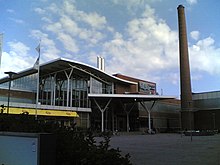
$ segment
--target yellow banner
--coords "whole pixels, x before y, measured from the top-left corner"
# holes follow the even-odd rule
[[[71,111],[59,110],[51,110],[41,109],[37,109],[37,115],[42,116],[53,116],[68,117],[79,117],[79,115],[75,112]],[[26,113],[30,115],[36,115],[36,109],[24,108],[16,108],[10,107],[9,110],[9,114],[21,114]]]

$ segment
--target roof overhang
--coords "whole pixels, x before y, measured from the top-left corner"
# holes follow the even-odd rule
[[[104,82],[113,82],[127,84],[132,85],[136,85],[137,83],[135,82],[124,80],[117,77],[111,75],[98,69],[98,68],[80,62],[67,59],[63,58],[57,58],[59,59],[52,60],[43,64],[40,65],[40,76],[44,76],[55,73],[61,71],[65,71],[72,68],[76,70],[76,72],[82,73],[82,72],[88,75],[100,80],[100,79]],[[17,79],[26,76],[36,73],[37,73],[37,70],[33,67],[28,69],[27,69],[17,73],[17,74],[13,76],[12,80],[15,79]],[[3,83],[7,82],[10,80],[9,77],[5,77],[0,79],[0,84]]]
[[[133,94],[88,94],[88,97],[91,99],[107,100],[111,99],[115,100],[119,100],[125,102],[135,102],[152,101],[156,101],[170,99],[174,99],[177,97],[173,96],[169,96],[153,95],[149,95]]]
[[[0,79],[0,84],[7,82],[11,80],[17,79],[23,77],[36,73],[37,73],[37,70],[33,68],[29,68],[29,69],[24,70],[13,75],[13,76],[10,80],[9,76],[4,77]]]

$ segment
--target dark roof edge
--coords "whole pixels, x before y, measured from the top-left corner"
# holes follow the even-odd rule
[[[40,64],[40,67],[45,66],[51,63],[58,61],[64,61],[68,62],[75,63],[82,65],[95,70],[100,72],[100,73],[104,74],[109,77],[120,82],[136,85],[138,83],[130,81],[121,79],[121,78],[116,77],[109,74],[100,70],[97,68],[93,66],[80,62],[60,57],[61,58],[54,59],[46,62],[42,64]],[[19,72],[18,73],[14,78],[15,79],[21,78],[22,77],[27,76],[31,74],[37,73],[37,70],[33,67],[31,68],[29,68]],[[0,78],[0,84],[4,83],[9,81],[9,77],[7,75],[6,77]]]

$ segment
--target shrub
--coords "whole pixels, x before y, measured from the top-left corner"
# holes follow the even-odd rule
[[[102,135],[104,140],[98,143],[97,143],[93,134],[91,131],[80,131],[76,132],[73,128],[71,129],[66,127],[62,127],[58,124],[54,122],[45,122],[45,120],[36,120],[32,117],[27,114],[24,114],[15,116],[3,114],[0,114],[0,131],[23,132],[48,133],[52,133],[56,135],[56,164],[59,165],[101,165],[105,164],[106,165],[130,165],[130,155],[128,154],[124,156],[121,155],[121,152],[118,147],[117,149],[111,148],[109,143],[111,137],[109,133],[105,133]]]

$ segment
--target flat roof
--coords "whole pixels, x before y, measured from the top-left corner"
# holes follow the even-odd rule
[[[147,81],[142,79],[136,78],[130,76],[124,75],[120,73],[115,73],[117,74],[113,74],[113,76],[123,79],[127,80],[128,79],[130,80],[128,81],[137,82],[145,82],[152,85],[156,85],[156,83],[155,82]]]
[[[142,101],[151,101],[162,100],[169,99],[173,99],[177,98],[174,96],[170,96],[156,95],[151,95],[135,94],[88,94],[89,99],[90,98],[101,99],[115,99],[129,101],[133,101],[131,100],[139,102]]]

